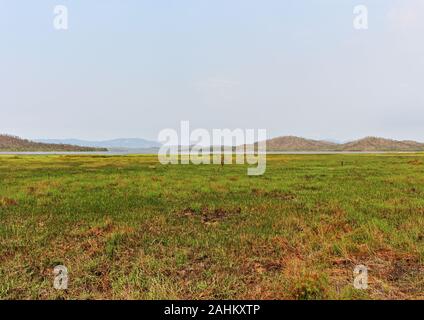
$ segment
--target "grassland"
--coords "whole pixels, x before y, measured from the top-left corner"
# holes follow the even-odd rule
[[[269,155],[266,174],[258,177],[246,176],[246,166],[236,165],[160,165],[154,156],[0,156],[0,299],[299,299],[424,299],[424,154],[383,155]],[[65,292],[53,289],[53,266],[64,264],[69,270],[69,288]],[[358,263],[369,267],[369,290],[353,289],[353,269]]]

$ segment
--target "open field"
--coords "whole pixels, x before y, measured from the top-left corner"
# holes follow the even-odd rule
[[[88,155],[0,156],[0,299],[26,298],[43,299],[59,298],[72,299],[181,299],[363,299],[415,299],[424,298],[424,154],[349,155],[269,155],[266,175],[254,177],[246,176],[246,165],[192,165],[159,165],[156,156],[93,156]],[[64,264],[69,270],[69,288],[65,292],[53,289],[53,267]],[[358,263],[369,267],[369,290],[353,289],[353,269]]]

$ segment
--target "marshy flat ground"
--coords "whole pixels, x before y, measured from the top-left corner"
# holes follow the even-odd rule
[[[234,299],[424,299],[424,154],[344,155],[269,155],[265,175],[256,177],[246,176],[247,165],[160,165],[156,156],[96,156],[92,155],[0,156],[0,299],[30,298],[37,299]],[[65,264],[69,273],[68,291],[53,289],[53,267]],[[368,290],[358,290],[353,287],[353,268],[360,264],[368,267]]]

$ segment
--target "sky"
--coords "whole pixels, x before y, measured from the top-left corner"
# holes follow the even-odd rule
[[[93,140],[136,137],[156,140],[160,131],[166,128],[179,128],[181,121],[189,120],[191,128],[267,129],[268,136],[295,135],[310,138],[344,141],[370,136],[424,141],[424,1],[417,0],[121,0],[0,0],[0,132],[28,138],[75,138]],[[55,5],[65,5],[68,9],[68,30],[56,30],[53,26]],[[368,30],[355,30],[353,7],[364,4],[368,9]]]

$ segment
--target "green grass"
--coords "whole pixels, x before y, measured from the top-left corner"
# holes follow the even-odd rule
[[[263,176],[251,177],[246,175],[247,166],[233,165],[160,165],[154,156],[0,156],[0,299],[327,299],[424,299],[424,154],[382,154],[375,155],[268,155],[267,171]],[[65,292],[53,289],[53,267],[64,264],[69,270],[69,288]],[[369,290],[353,289],[353,269],[358,263],[369,267]]]

